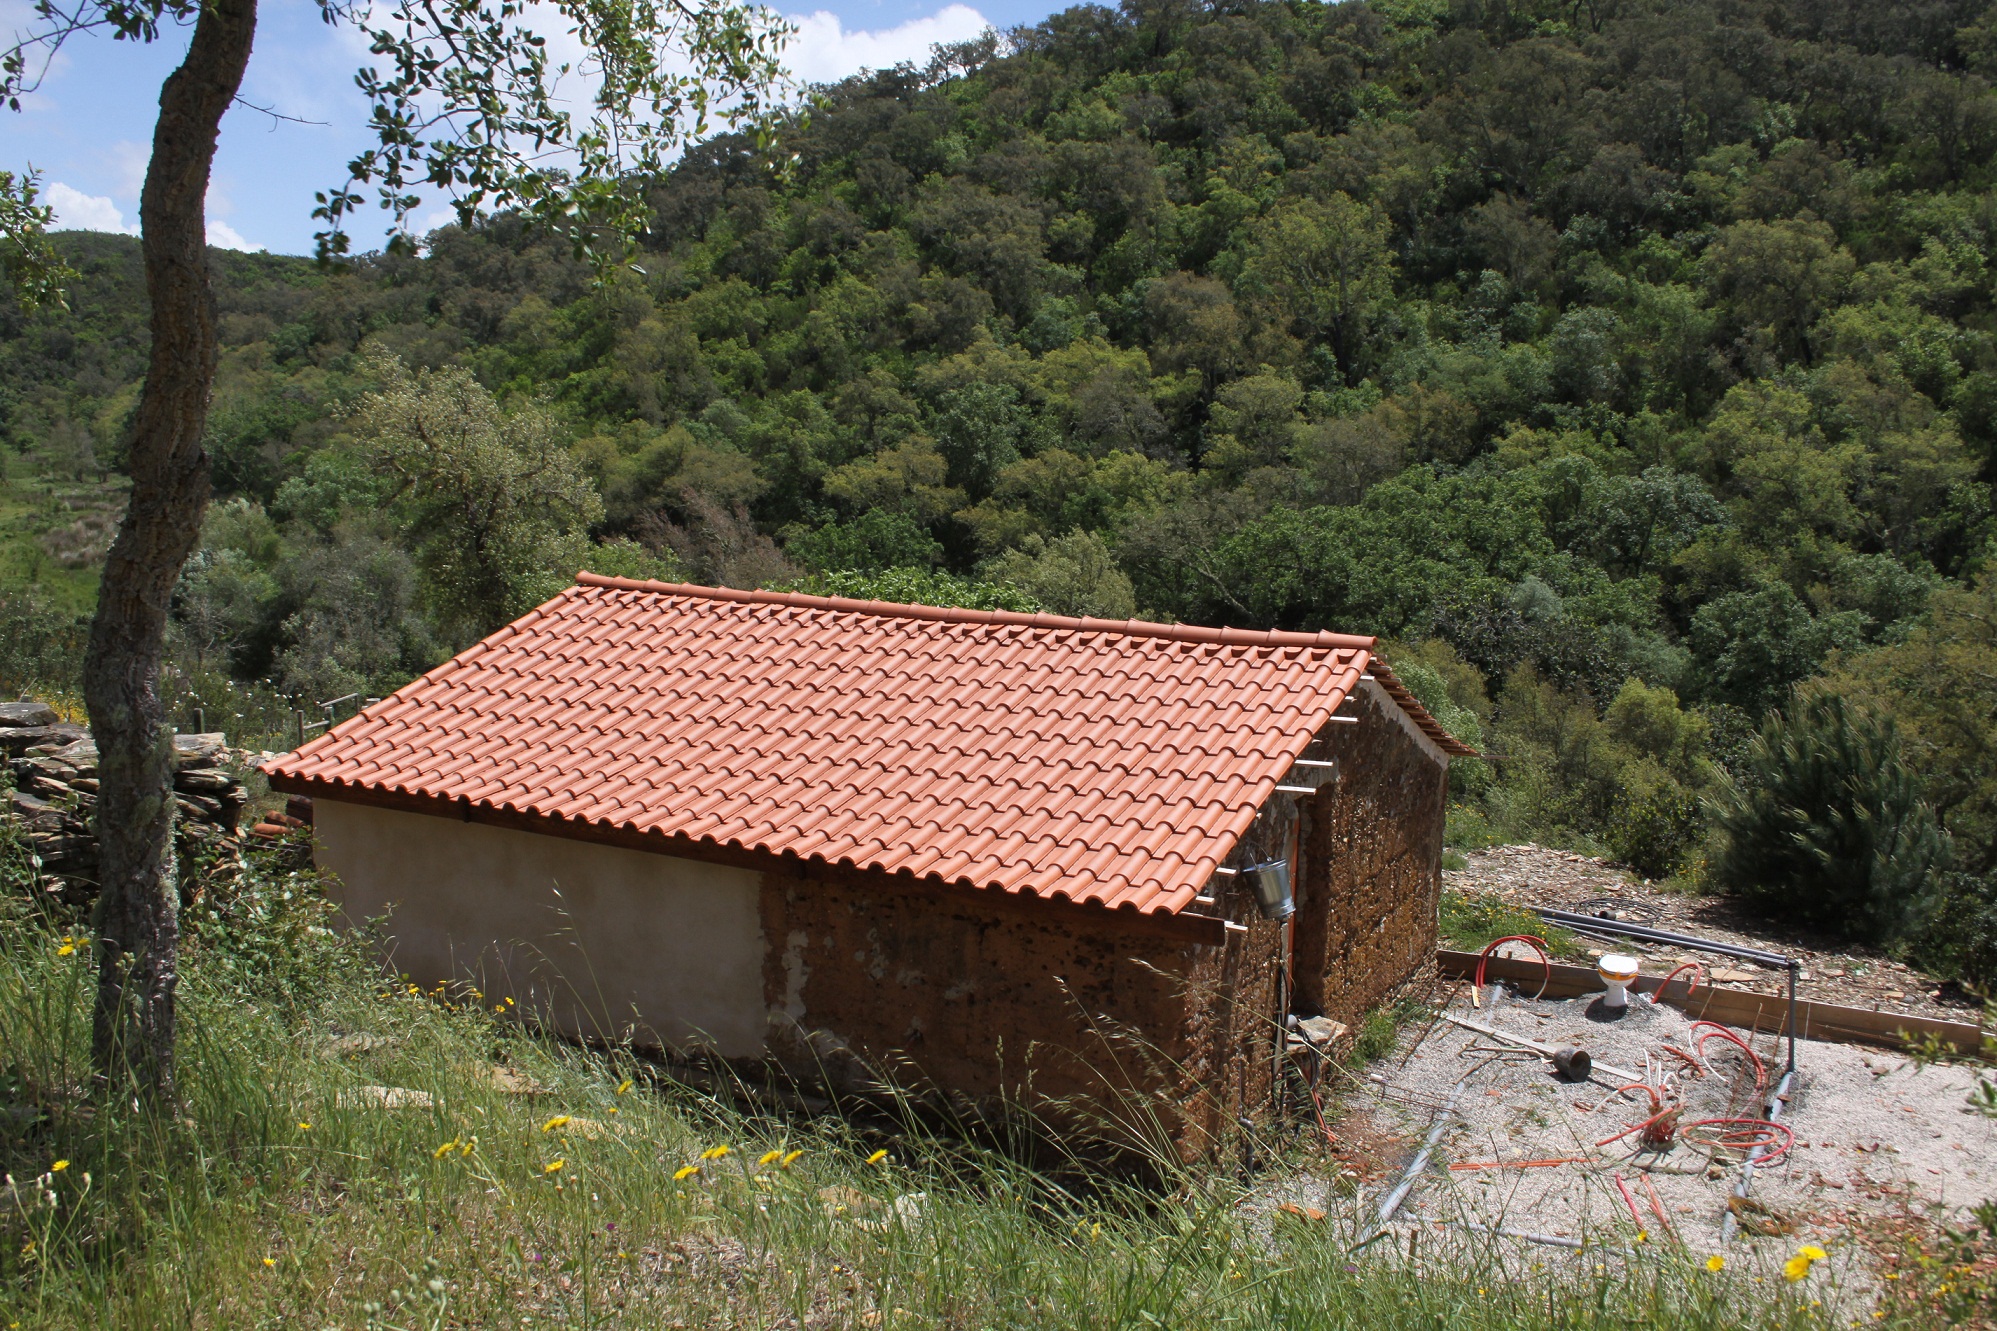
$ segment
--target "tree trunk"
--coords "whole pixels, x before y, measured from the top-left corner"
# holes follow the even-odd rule
[[[237,92],[250,53],[256,22],[256,0],[206,0],[184,62],[163,84],[153,149],[141,200],[142,245],[151,313],[151,358],[130,439],[131,496],[104,570],[84,668],[84,695],[99,756],[100,893],[97,928],[98,987],[93,1026],[93,1060],[100,1078],[115,1089],[127,1085],[159,1106],[175,1103],[173,1056],[179,937],[178,896],[173,848],[172,733],[158,688],[170,597],[184,563],[198,539],[209,488],[209,466],[202,444],[218,356],[217,319],[206,255],[205,199],[221,119]]]

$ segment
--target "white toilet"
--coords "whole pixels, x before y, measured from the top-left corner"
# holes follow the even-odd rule
[[[1597,970],[1607,989],[1602,1001],[1604,1008],[1625,1009],[1629,1003],[1628,987],[1638,979],[1639,961],[1635,958],[1619,954],[1603,954],[1598,961]]]

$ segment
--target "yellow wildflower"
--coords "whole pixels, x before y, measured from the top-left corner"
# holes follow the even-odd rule
[[[887,1149],[878,1149],[865,1160],[866,1165],[873,1165],[878,1164],[886,1160],[888,1153]]]
[[[312,1126],[310,1122],[301,1120],[297,1124],[298,1131],[309,1131]]]
[[[433,1151],[433,1159],[439,1160],[461,1145],[459,1138],[454,1138],[441,1145]]]
[[[629,1092],[634,1087],[634,1080],[627,1078],[622,1081],[616,1089],[615,1094],[621,1096]]]
[[[788,1169],[801,1157],[804,1152],[802,1149],[794,1149],[786,1154],[782,1159],[780,1163],[782,1168]]]
[[[56,951],[59,956],[71,956],[77,951],[77,941],[73,938],[66,937]]]
[[[58,1159],[51,1165],[50,1170],[51,1174],[61,1172],[67,1169],[70,1163],[67,1159]]]
[[[1708,1271],[1717,1273],[1723,1270],[1726,1264],[1723,1256],[1715,1254],[1708,1258],[1705,1265]]]
[[[783,1154],[782,1149],[773,1149],[763,1154],[758,1161],[759,1166],[767,1166],[780,1160]]]
[[[679,1169],[673,1176],[674,1182],[681,1182],[699,1173],[700,1165],[689,1164]]]
[[[565,1165],[565,1161],[561,1159],[557,1159],[544,1166],[543,1171],[544,1174],[553,1174],[562,1170]]]
[[[545,1133],[552,1131],[568,1124],[571,1120],[569,1115],[556,1115],[542,1125],[541,1131]]]
[[[1784,1264],[1783,1273],[1791,1283],[1800,1281],[1808,1275],[1813,1264],[1826,1256],[1825,1250],[1815,1245],[1806,1245]]]
[[[263,1264],[268,1268],[273,1268],[276,1264],[275,1260],[266,1256],[263,1260]]]
[[[732,1149],[728,1144],[720,1144],[702,1153],[702,1159],[709,1160],[719,1160],[729,1155]]]
[[[515,1006],[515,1000],[509,996],[504,1000],[506,1006],[510,1007]]]

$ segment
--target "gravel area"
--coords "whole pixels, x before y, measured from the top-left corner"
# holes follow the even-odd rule
[[[1742,915],[1727,898],[1688,896],[1669,892],[1605,861],[1529,844],[1498,847],[1468,854],[1468,867],[1444,872],[1446,889],[1493,894],[1520,905],[1592,913],[1607,911],[1617,920],[1800,957],[1804,964],[1798,992],[1803,997],[1844,1005],[1977,1023],[1983,1004],[1957,985],[1941,983],[1880,953]],[[1717,984],[1738,989],[1786,993],[1786,977],[1749,962],[1701,956]],[[1658,962],[1673,964],[1698,953],[1653,948],[1634,952],[1646,961],[1646,973]],[[1631,944],[1590,941],[1589,948],[1631,952]]]
[[[1740,1173],[1739,1153],[1694,1147],[1683,1133],[1695,1119],[1758,1115],[1752,1065],[1730,1043],[1708,1038],[1700,1051],[1690,1017],[1639,1001],[1620,1015],[1601,1006],[1601,996],[1540,1001],[1508,992],[1474,1010],[1456,983],[1443,1011],[1548,1045],[1585,1047],[1597,1064],[1590,1082],[1569,1083],[1544,1060],[1442,1019],[1405,1026],[1398,1050],[1370,1066],[1344,1095],[1333,1128],[1344,1146],[1321,1168],[1272,1180],[1253,1207],[1272,1218],[1316,1211],[1362,1237],[1379,1201],[1398,1180],[1459,1083],[1463,1086],[1430,1162],[1382,1240],[1450,1262],[1472,1242],[1520,1264],[1613,1260],[1644,1245],[1683,1243],[1695,1262],[1719,1253],[1731,1267],[1779,1280],[1781,1264],[1809,1242],[1831,1254],[1811,1278],[1828,1302],[1863,1307],[1879,1288],[1860,1236],[1883,1220],[1965,1223],[1969,1208],[1997,1195],[1997,1125],[1968,1108],[1975,1072],[1964,1066],[1919,1066],[1904,1057],[1859,1047],[1800,1040],[1795,1084],[1782,1118],[1795,1135],[1789,1156],[1755,1173],[1750,1221],[1775,1232],[1723,1237],[1722,1222]],[[1623,1079],[1603,1064],[1641,1074],[1683,1109],[1677,1138],[1667,1150],[1646,1149],[1636,1136],[1597,1144],[1651,1115],[1647,1091],[1613,1094]],[[1771,1089],[1785,1065],[1786,1043],[1740,1031],[1763,1059]],[[1489,1226],[1588,1243],[1584,1252],[1488,1235]],[[1704,1055],[1703,1074],[1666,1050],[1667,1045]]]

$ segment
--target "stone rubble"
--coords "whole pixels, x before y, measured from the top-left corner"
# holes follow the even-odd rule
[[[0,751],[11,769],[14,787],[0,821],[25,836],[47,878],[50,891],[66,909],[86,908],[97,892],[98,847],[93,821],[98,788],[98,753],[86,727],[66,722],[47,704],[25,699],[0,705]],[[176,849],[183,863],[204,862],[229,872],[241,854],[237,823],[250,795],[233,772],[263,757],[228,748],[223,733],[175,735]],[[202,875],[187,873],[181,877],[183,897],[198,888]]]

